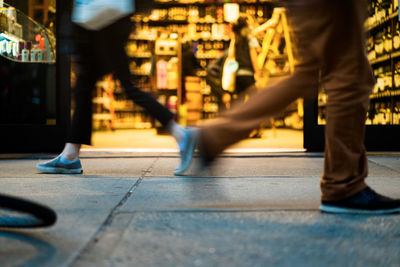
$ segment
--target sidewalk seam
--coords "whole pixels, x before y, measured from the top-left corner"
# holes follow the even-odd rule
[[[93,246],[100,240],[99,236],[106,231],[107,227],[111,225],[115,217],[119,214],[118,209],[125,204],[136,189],[139,186],[146,175],[151,172],[152,169],[159,158],[156,158],[147,169],[142,171],[141,175],[135,183],[130,187],[128,191],[118,203],[117,205],[113,207],[111,211],[107,217],[97,230],[82,249],[78,251],[76,255],[67,266],[72,266],[80,260],[81,256],[90,251]]]
[[[373,163],[381,167],[387,168],[388,169],[397,173],[400,173],[400,171],[399,171],[388,166],[381,163],[377,162],[372,159],[368,159],[368,161]]]

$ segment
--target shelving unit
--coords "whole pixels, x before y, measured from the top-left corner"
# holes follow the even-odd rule
[[[376,80],[376,84],[370,96],[370,103],[366,121],[365,140],[365,145],[368,151],[399,151],[400,147],[400,102],[400,41],[399,18],[399,0],[368,0],[369,8],[369,16],[365,23],[365,29],[367,36],[367,52],[374,74]],[[323,92],[318,95],[318,101],[314,101],[305,105],[304,128],[304,147],[309,151],[324,151],[324,138],[326,107],[326,96]]]
[[[51,32],[47,31],[44,26],[33,20],[17,9],[4,2],[0,12],[1,23],[0,24],[0,60],[2,68],[0,72],[0,79],[2,83],[0,87],[0,124],[14,124],[19,123],[32,124],[55,125],[56,109],[55,103],[51,102],[55,99],[55,65],[56,62],[54,37]]]
[[[132,101],[126,97],[118,81],[112,80],[113,84],[112,95],[108,95],[112,100],[112,109],[110,110],[104,107],[103,111],[111,114],[107,118],[99,116],[100,119],[109,119],[111,123],[105,124],[99,124],[101,127],[114,130],[119,129],[134,129],[152,128],[152,120],[142,108],[138,106]],[[135,85],[144,91],[151,92],[152,88],[151,69],[153,53],[153,45],[155,38],[151,36],[141,36],[131,35],[126,48],[127,54],[131,60],[130,66],[131,78]],[[93,119],[97,119],[95,115]],[[105,86],[110,88],[110,85]],[[105,87],[103,86],[103,91]]]
[[[131,35],[127,45],[127,53],[131,60],[130,67],[132,80],[137,82],[140,88],[152,94],[162,104],[178,115],[179,121],[179,109],[184,104],[184,78],[182,72],[182,42],[188,42],[192,44],[194,54],[201,66],[195,75],[201,79],[190,85],[192,89],[191,96],[196,95],[195,91],[201,93],[202,103],[200,120],[214,117],[218,113],[219,99],[211,90],[210,86],[205,82],[206,68],[210,62],[220,56],[229,45],[232,25],[224,20],[224,2],[219,0],[213,1],[156,1],[155,7],[149,15],[134,15],[131,20],[136,24],[135,30]],[[234,1],[240,4],[240,12],[246,12],[256,17],[259,23],[265,22],[270,16],[272,12],[272,1],[249,0],[251,1]],[[146,114],[139,109],[132,101],[126,110],[114,109],[115,117],[126,118],[141,116],[146,123],[149,121]],[[166,75],[169,82],[173,80],[176,86],[160,86],[160,70],[157,65],[161,61],[167,62],[169,66]],[[175,48],[170,51],[166,47],[165,51],[160,51],[160,42],[176,42]],[[135,122],[129,126],[115,123],[115,128],[126,127],[137,128]],[[115,101],[128,101],[121,96],[115,96]],[[178,66],[171,68],[174,64],[171,59],[179,63]],[[151,120],[156,128],[160,125]],[[199,86],[197,90],[193,90],[193,86]]]
[[[369,3],[369,16],[365,23],[365,27],[368,39],[367,42],[368,54],[368,58],[372,67],[376,81],[375,86],[370,97],[371,101],[368,111],[366,125],[400,125],[400,32],[398,0],[374,0]],[[325,124],[325,100],[326,96],[323,92],[319,94],[318,109],[318,124]]]
[[[201,67],[197,72],[195,76],[200,78],[200,81],[196,80],[195,86],[192,80],[190,87],[199,86],[198,90],[202,96],[201,119],[206,119],[214,117],[217,114],[220,100],[211,90],[210,86],[205,82],[206,68],[211,61],[219,57],[229,45],[231,30],[231,25],[224,20],[224,5],[227,1],[160,1],[147,19],[142,20],[142,24],[150,28],[156,29],[160,32],[164,32],[177,33],[179,37],[192,44],[194,54],[199,62]],[[263,23],[269,18],[272,11],[271,1],[263,1],[254,0],[250,1],[234,1],[240,5],[241,12],[246,12],[256,17],[259,23]],[[185,85],[182,76],[182,72],[179,70],[179,84],[177,92],[178,101],[179,105],[183,104],[182,89]],[[178,55],[180,61],[185,60]],[[182,49],[180,46],[178,50]]]
[[[29,17],[42,24],[47,26],[49,21],[49,20],[53,19],[50,17],[55,16],[56,12],[56,0],[28,0],[28,3]]]
[[[373,125],[400,125],[400,98],[398,94],[400,87],[399,75],[400,66],[396,66],[400,59],[400,38],[398,0],[388,0],[386,1],[374,1],[370,2],[369,17],[366,22],[366,31],[368,35],[368,55],[373,69],[376,82],[375,86],[370,97],[371,101],[367,116],[367,120],[366,124]]]

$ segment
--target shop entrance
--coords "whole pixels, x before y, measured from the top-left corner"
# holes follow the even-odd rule
[[[189,5],[186,1],[155,1],[156,5],[149,14],[132,16],[135,26],[126,47],[130,60],[131,77],[137,86],[150,93],[161,103],[177,114],[177,121],[183,125],[191,126],[216,116],[239,95],[231,91],[228,98],[214,87],[207,68],[229,49],[233,35],[232,28],[233,21],[241,14],[246,14],[261,33],[257,37],[260,48],[257,64],[266,79],[261,79],[261,84],[292,72],[290,41],[281,10],[274,1],[262,1],[258,0],[235,3],[223,3],[219,1],[195,1]],[[25,18],[13,9],[3,8],[0,13],[4,22],[15,19],[14,23],[5,23],[0,30],[0,41],[2,76],[0,83],[0,152],[59,152],[63,147],[74,103],[71,99],[71,83],[74,79],[75,71],[70,72],[70,6],[68,1],[43,0],[39,1],[25,1],[5,0],[4,3],[25,13]],[[372,0],[366,26],[368,37],[368,54],[377,83],[371,96],[371,103],[367,117],[366,144],[368,150],[400,150],[400,145],[400,91],[400,38],[398,1],[390,1],[392,5],[375,5]],[[93,142],[95,148],[176,148],[174,141],[164,133],[159,124],[150,117],[139,107],[125,97],[117,81],[110,75],[99,81],[94,91]],[[295,102],[273,120],[267,120],[258,133],[239,144],[236,148],[304,149],[311,151],[322,151],[326,110],[326,97],[322,87],[314,103]],[[49,45],[57,39],[55,46]]]
[[[215,84],[209,67],[218,61],[233,44],[232,40],[235,35],[232,26],[240,16],[246,15],[246,25],[243,29],[254,27],[257,34],[252,40],[259,44],[254,48],[258,56],[251,70],[259,69],[256,84],[261,88],[270,81],[289,74],[293,71],[293,55],[288,27],[284,10],[276,7],[270,3],[257,1],[243,5],[239,4],[225,4],[214,1],[206,3],[189,4],[168,2],[157,2],[157,6],[150,14],[132,16],[136,26],[127,44],[127,52],[131,60],[131,70],[132,80],[143,90],[151,94],[161,103],[177,114],[177,122],[184,126],[194,126],[217,116],[235,102],[246,100],[250,94],[238,89],[245,88],[226,89],[220,84]],[[126,98],[120,84],[109,74],[97,83],[95,90],[93,124],[94,128],[93,141],[94,148],[162,148],[175,149],[176,145],[171,137],[165,135],[159,124],[150,117],[142,109]],[[243,149],[284,149],[303,150],[303,106],[301,101],[296,101],[281,114],[268,120],[250,135],[248,139],[234,147]],[[243,51],[247,56],[252,52]]]

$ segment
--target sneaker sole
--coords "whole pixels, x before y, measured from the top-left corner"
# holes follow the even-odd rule
[[[83,172],[83,170],[82,168],[74,169],[69,169],[61,168],[51,167],[53,168],[47,167],[37,166],[37,169],[42,172],[44,173],[61,174],[79,174]]]
[[[357,214],[370,215],[387,214],[391,214],[400,212],[400,207],[391,209],[370,210],[356,209],[338,207],[325,205],[321,204],[320,209],[322,212],[340,214]]]

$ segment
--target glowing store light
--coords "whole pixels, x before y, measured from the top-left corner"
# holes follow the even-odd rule
[[[224,20],[231,23],[236,21],[238,19],[240,11],[239,6],[239,4],[235,3],[226,3],[228,4],[224,4]]]

